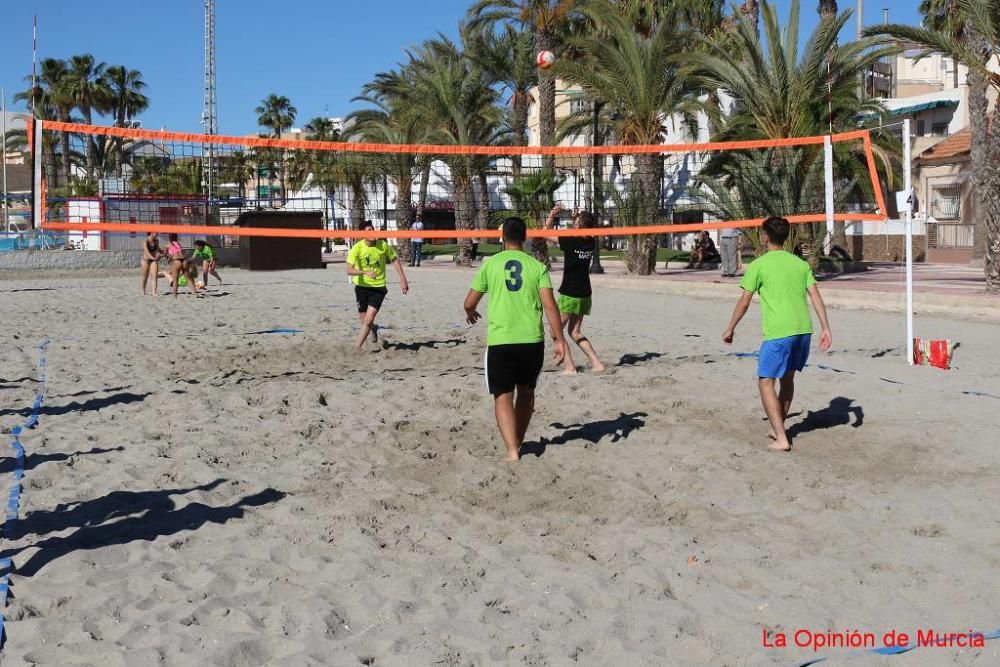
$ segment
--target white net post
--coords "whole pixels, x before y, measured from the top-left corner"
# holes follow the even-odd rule
[[[32,183],[32,227],[37,230],[41,227],[44,216],[44,208],[45,204],[42,183],[42,140],[43,124],[41,120],[35,119],[33,126],[33,136],[28,138],[31,143]]]
[[[903,124],[903,161],[904,191],[906,195],[905,218],[905,253],[906,275],[906,347],[907,361],[908,365],[913,365],[914,361],[913,354],[914,337],[913,322],[913,260],[912,237],[912,177],[910,119],[904,119]]]
[[[832,140],[830,134],[824,137],[824,178],[825,200],[825,222],[826,230],[824,242],[824,248],[828,256],[832,251],[832,243],[834,224],[834,213],[835,201],[834,196],[833,159],[833,149]]]

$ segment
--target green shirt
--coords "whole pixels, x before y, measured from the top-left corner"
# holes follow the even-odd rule
[[[197,246],[191,258],[201,258],[205,260],[210,260],[214,258],[214,253],[212,247],[208,245],[206,245],[199,248]]]
[[[386,265],[396,259],[396,252],[387,241],[379,239],[373,246],[369,246],[364,240],[357,242],[350,250],[347,257],[347,263],[357,270],[367,272],[372,271],[377,276],[373,279],[365,275],[353,276],[353,280],[356,285],[363,287],[382,288],[386,287]]]
[[[751,263],[740,283],[740,287],[749,292],[758,292],[760,296],[764,341],[812,333],[812,323],[806,296],[808,290],[816,281],[809,264],[796,256],[783,250],[771,250]]]
[[[543,342],[544,338],[540,290],[544,288],[551,289],[552,285],[546,265],[521,251],[512,250],[499,253],[484,261],[472,282],[471,289],[489,295],[487,346]]]

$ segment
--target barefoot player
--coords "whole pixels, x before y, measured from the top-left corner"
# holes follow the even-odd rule
[[[353,278],[361,328],[356,341],[356,347],[359,351],[370,334],[376,343],[378,339],[377,328],[374,322],[387,293],[386,282],[386,265],[391,262],[399,276],[401,292],[405,295],[408,291],[408,283],[401,263],[391,245],[384,239],[364,239],[354,244],[347,255],[347,274]],[[375,228],[370,221],[366,221],[360,229],[371,232]]]
[[[566,352],[560,319],[547,268],[522,250],[526,237],[526,225],[521,218],[510,217],[505,220],[503,227],[505,250],[484,261],[476,275],[464,303],[467,319],[470,324],[475,324],[480,317],[477,307],[484,293],[489,295],[486,365],[485,370],[488,390],[494,397],[497,424],[507,449],[505,460],[516,461],[533,413],[535,387],[544,362],[544,328],[542,320],[543,311],[550,325],[556,363],[561,363]]]
[[[596,237],[570,237],[548,238],[550,242],[557,243],[564,254],[564,267],[558,303],[563,328],[589,360],[593,372],[600,373],[604,371],[605,367],[598,357],[590,341],[582,332],[582,324],[585,316],[590,315],[592,304],[592,290],[590,278],[590,268],[594,252],[598,251]],[[573,227],[577,229],[595,227],[595,217],[586,211],[576,211],[573,215]],[[551,211],[545,223],[545,230],[552,230],[563,207],[557,205]],[[568,345],[564,361],[564,374],[573,374],[577,372]]]
[[[735,329],[749,308],[754,292],[760,295],[764,340],[759,351],[758,384],[761,399],[771,425],[772,449],[787,451],[791,448],[784,425],[793,399],[795,372],[803,370],[809,355],[812,326],[806,295],[809,295],[821,325],[820,350],[827,351],[833,342],[824,304],[811,269],[806,262],[782,249],[790,231],[788,221],[779,217],[770,217],[762,224],[762,238],[768,251],[750,264],[740,283],[743,293],[735,308],[729,326],[723,334],[724,343],[732,344]],[[776,381],[781,382],[776,393]]]

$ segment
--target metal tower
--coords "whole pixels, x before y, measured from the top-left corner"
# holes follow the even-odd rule
[[[215,0],[205,0],[204,40],[205,44],[205,74],[203,112],[201,122],[205,135],[214,135],[218,133],[218,125],[216,91],[216,54],[215,31]],[[214,145],[208,144],[203,150],[203,179],[207,196],[210,204],[206,209],[206,218],[208,217],[210,205],[214,194]]]

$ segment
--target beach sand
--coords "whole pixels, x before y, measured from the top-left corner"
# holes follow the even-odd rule
[[[752,360],[726,354],[756,350],[760,335],[756,304],[729,349],[719,339],[736,300],[696,300],[621,289],[600,289],[585,329],[611,371],[563,378],[552,365],[543,374],[526,456],[518,465],[505,465],[482,375],[485,325],[465,326],[461,306],[470,272],[411,268],[411,294],[403,298],[394,285],[381,317],[384,344],[357,356],[348,344],[357,326],[352,291],[339,270],[273,273],[222,272],[231,283],[204,299],[141,298],[136,276],[36,278],[0,281],[0,427],[22,424],[36,392],[38,344],[48,337],[47,380],[39,425],[21,437],[27,451],[21,518],[2,540],[2,553],[15,561],[3,665],[567,665],[788,664],[845,650],[796,648],[795,630],[885,632],[993,630],[998,624],[1000,370],[997,325],[917,316],[917,335],[960,342],[952,371],[905,366],[901,315],[833,310],[834,352],[814,355],[798,382],[791,454],[769,453]],[[998,664],[999,639],[981,649],[925,648],[900,656],[863,658],[858,665]],[[767,633],[788,635],[789,648],[765,648]],[[2,494],[8,490],[14,461],[4,457]],[[302,329],[296,334],[256,333],[281,328]]]

